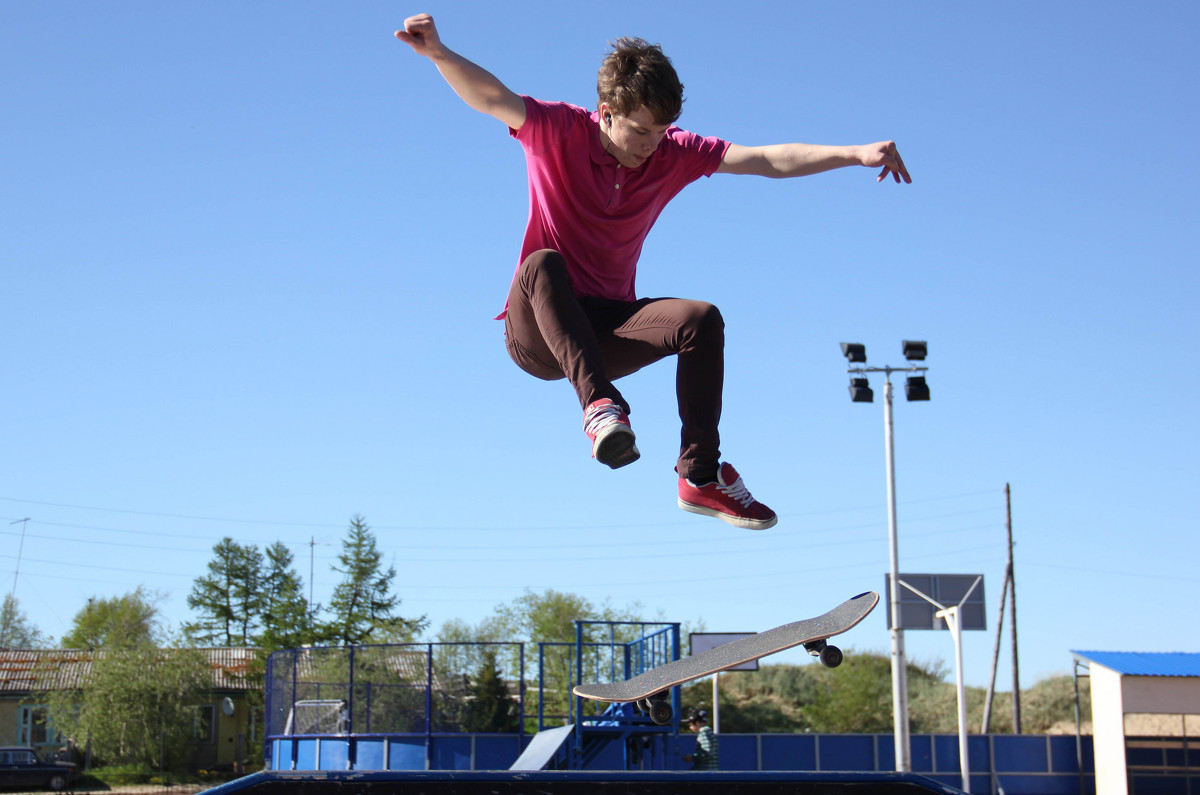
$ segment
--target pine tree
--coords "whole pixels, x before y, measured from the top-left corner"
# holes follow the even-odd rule
[[[185,625],[184,631],[194,642],[225,646],[247,645],[256,629],[261,613],[263,557],[256,545],[241,545],[228,536],[213,546],[214,557],[208,564],[208,574],[196,579],[187,600],[188,607],[200,613],[200,620]]]
[[[303,593],[303,583],[292,567],[293,555],[284,543],[276,541],[265,550],[265,566],[261,579],[262,584],[261,603],[261,631],[252,640],[258,648],[268,651],[296,648],[315,641],[314,619],[315,609],[310,610]]]
[[[391,592],[391,585],[396,573],[394,567],[382,570],[382,556],[377,547],[376,538],[362,516],[354,515],[338,559],[340,565],[333,568],[344,576],[333,592],[329,608],[332,617],[325,626],[326,637],[333,642],[344,645],[357,645],[369,642],[393,642],[409,640],[427,624],[425,618],[407,619],[392,615],[402,600]]]
[[[520,720],[516,704],[512,699],[508,688],[499,669],[495,650],[487,647],[481,654],[481,664],[474,680],[468,687],[469,698],[463,719],[462,731],[473,733],[493,732],[500,733],[515,733],[519,730]]]

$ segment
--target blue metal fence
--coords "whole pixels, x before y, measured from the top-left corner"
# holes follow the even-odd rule
[[[281,771],[410,770],[478,771],[507,769],[531,741],[525,722],[534,720],[527,700],[524,643],[418,643],[344,648],[302,649],[276,653],[268,660],[266,758],[268,769]],[[654,726],[646,717],[567,696],[578,681],[619,681],[680,657],[679,625],[638,622],[578,622],[576,644],[540,644],[536,664],[537,729],[573,724],[576,729],[557,766],[595,770],[683,770],[696,738],[674,726]],[[1091,737],[974,735],[967,740],[974,795],[1095,795]],[[892,735],[721,734],[722,770],[888,773],[895,768]],[[495,666],[508,686],[517,729],[487,733],[463,731],[463,718],[470,713],[475,683],[485,665]],[[910,738],[913,772],[950,786],[960,786],[957,735],[915,735]],[[1143,770],[1143,777],[1155,776],[1152,784],[1137,788],[1139,795],[1175,795],[1178,788],[1169,774]],[[1137,759],[1146,767],[1175,765],[1179,750],[1154,748]],[[679,690],[673,688],[673,707],[679,712]],[[1185,760],[1196,751],[1184,746]]]
[[[271,770],[481,770],[508,769],[531,738],[517,735],[418,734],[386,737],[332,736],[276,739]],[[1082,738],[1083,766],[1078,763],[1075,736],[1016,735],[976,735],[969,738],[972,771],[971,792],[980,795],[1095,795],[1091,738]],[[892,735],[760,734],[722,734],[719,738],[723,771],[891,772],[894,768],[894,748]],[[954,787],[960,786],[957,735],[913,735],[911,739],[913,772]],[[623,769],[627,751],[623,743],[604,737],[592,737],[596,743],[586,768],[596,770]],[[680,756],[691,751],[695,738],[690,735],[665,735],[667,770],[687,769]]]

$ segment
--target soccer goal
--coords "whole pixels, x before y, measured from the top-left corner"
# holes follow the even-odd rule
[[[297,700],[290,710],[284,730],[284,735],[315,735],[346,734],[348,730],[347,720],[348,714],[346,702],[340,699]]]

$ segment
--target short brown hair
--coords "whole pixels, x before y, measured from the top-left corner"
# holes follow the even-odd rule
[[[599,71],[597,86],[599,102],[606,103],[618,115],[627,115],[643,105],[650,111],[658,124],[672,124],[682,113],[683,87],[670,60],[659,45],[651,44],[640,38],[623,37],[610,44],[612,50],[603,61]]]

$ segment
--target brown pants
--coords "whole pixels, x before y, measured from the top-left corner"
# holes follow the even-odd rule
[[[629,411],[629,405],[611,382],[672,354],[677,356],[676,390],[682,429],[678,472],[681,477],[704,480],[715,476],[720,456],[718,425],[722,407],[724,327],[722,315],[711,303],[671,298],[646,299],[630,302],[576,296],[564,257],[553,249],[534,252],[522,263],[510,290],[505,330],[507,349],[514,362],[526,372],[544,380],[567,379],[576,390],[582,408],[599,399],[609,398]]]

